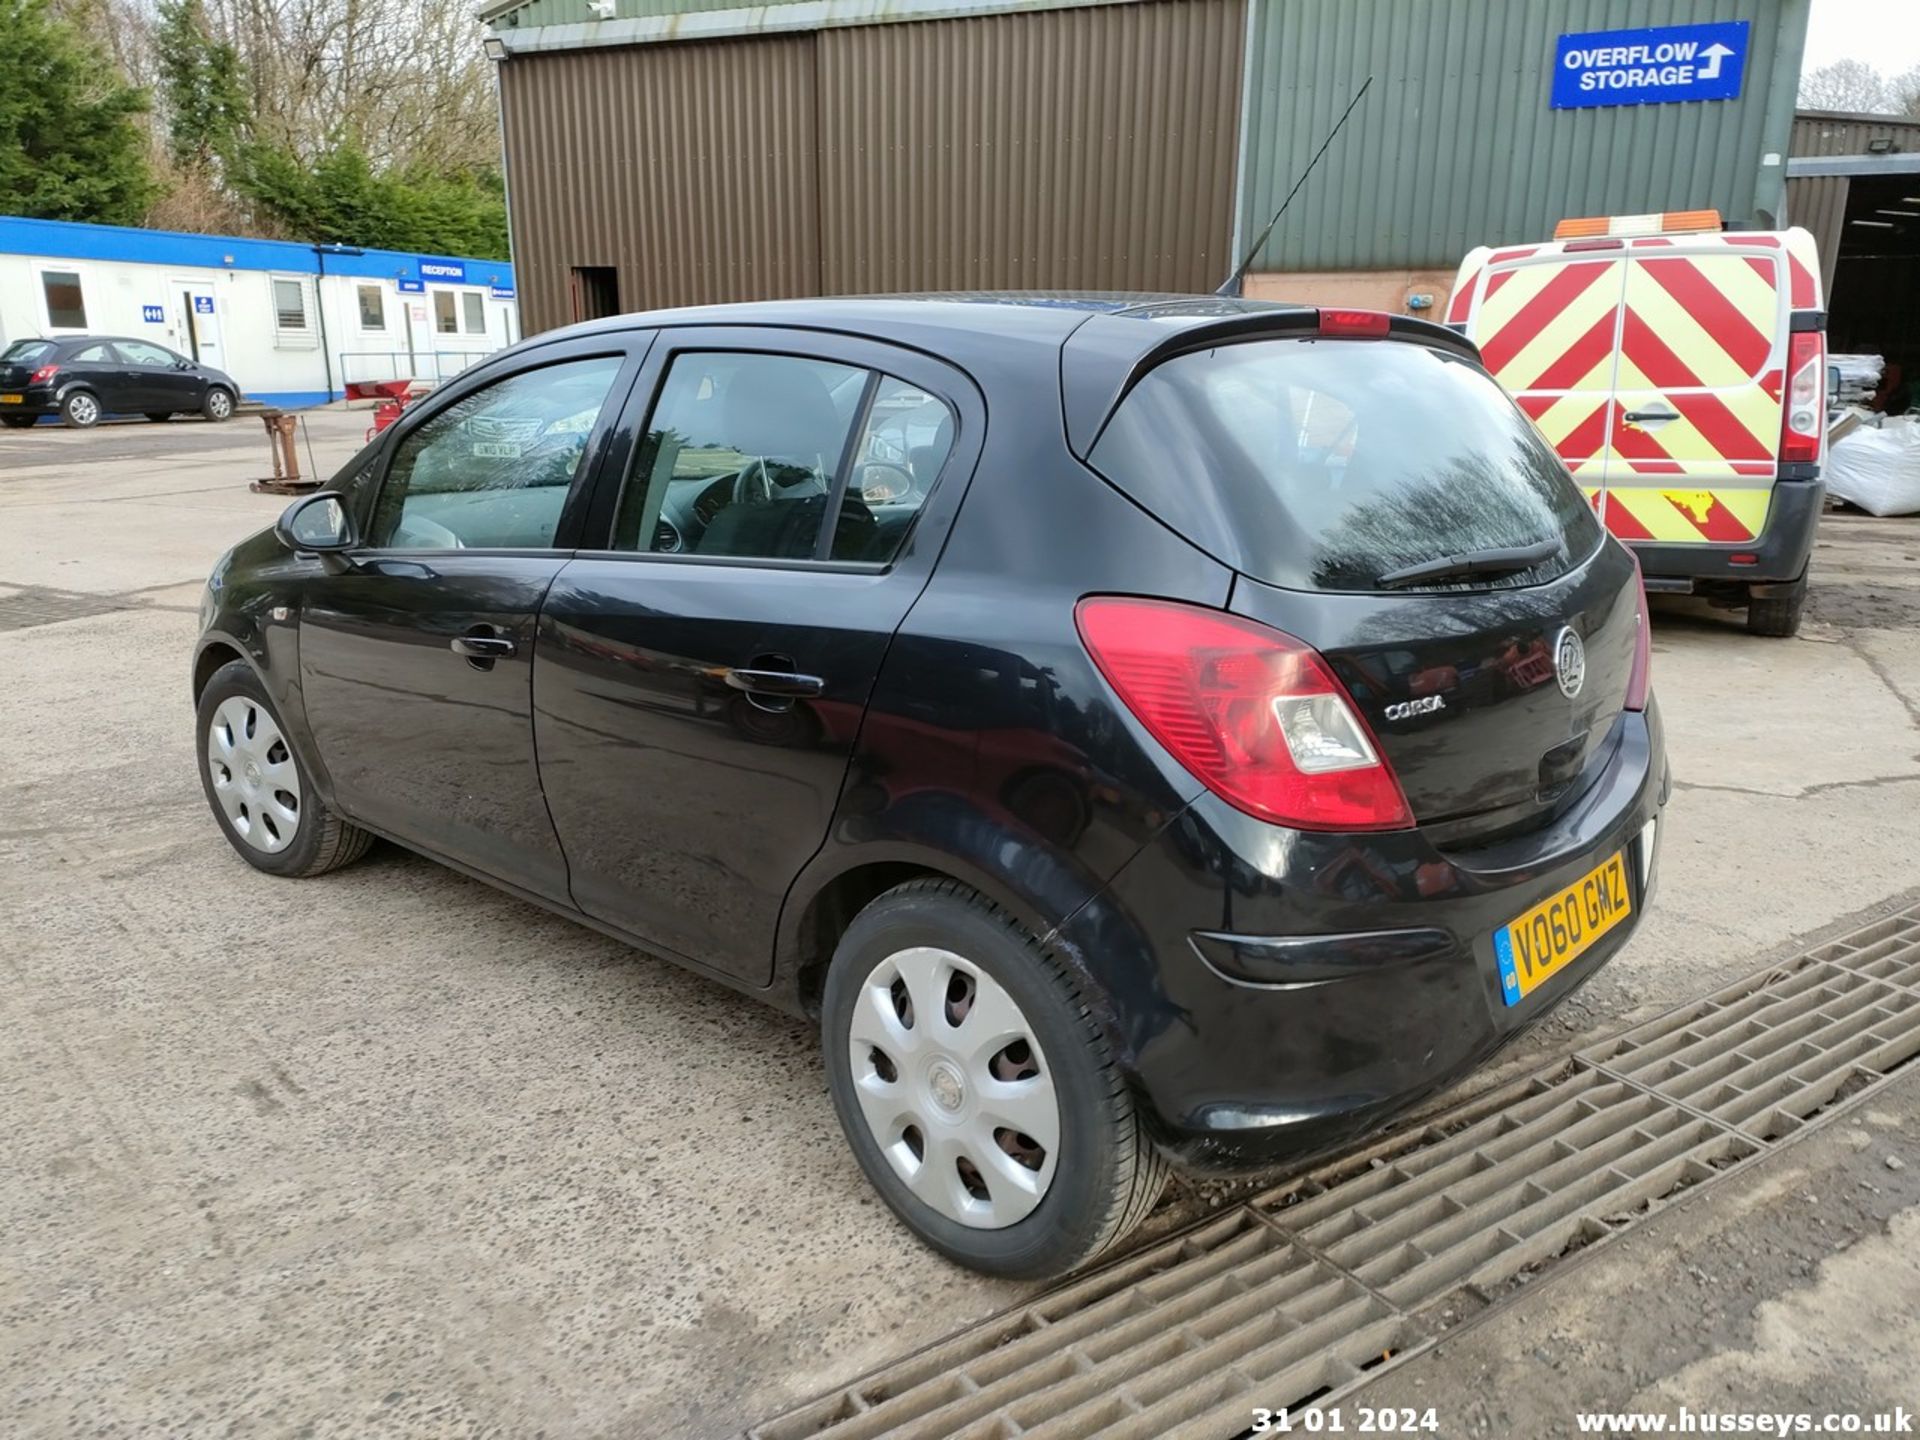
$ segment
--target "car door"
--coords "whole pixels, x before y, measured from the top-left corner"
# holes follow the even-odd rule
[[[125,364],[122,372],[129,386],[128,408],[153,413],[198,410],[204,398],[205,378],[183,357],[156,344],[134,340],[118,341],[115,347]]]
[[[648,407],[624,474],[603,475],[599,550],[583,550],[560,571],[541,610],[533,680],[537,743],[548,806],[568,858],[574,902],[584,911],[694,962],[756,984],[769,981],[775,920],[789,884],[825,841],[866,701],[891,637],[924,585],[984,434],[985,410],[969,379],[946,364],[886,345],[793,332],[724,328],[665,331],[634,395]]]
[[[367,825],[550,900],[567,899],[565,866],[542,796],[534,757],[530,702],[535,613],[579,532],[580,513],[648,337],[629,333],[545,346],[457,381],[403,420],[350,504],[364,544],[305,587],[300,618],[300,673],[308,724],[341,810]]]

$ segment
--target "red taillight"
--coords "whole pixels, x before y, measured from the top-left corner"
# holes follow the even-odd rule
[[[40,367],[34,371],[29,380],[29,384],[36,386],[48,383],[58,372],[61,367],[57,364],[49,364]]]
[[[1249,620],[1178,602],[1097,596],[1080,602],[1075,615],[1082,642],[1128,709],[1177,760],[1225,801],[1258,818],[1301,829],[1339,831],[1405,829],[1414,822],[1399,784],[1337,678],[1317,651],[1291,636]]]
[[[1793,331],[1790,337],[1788,371],[1779,459],[1783,463],[1818,462],[1824,424],[1824,397],[1825,385],[1823,336],[1817,331]]]
[[[1358,338],[1385,338],[1390,334],[1390,317],[1387,313],[1364,310],[1321,308],[1318,312],[1318,331],[1319,335]]]
[[[1648,598],[1639,557],[1634,553],[1637,599],[1635,644],[1623,708],[1629,711],[1645,711],[1650,687],[1650,620]]]

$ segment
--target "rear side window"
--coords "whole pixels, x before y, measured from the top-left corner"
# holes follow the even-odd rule
[[[895,377],[821,359],[752,352],[690,352],[674,357],[615,521],[614,549],[730,558],[885,563],[895,556],[952,447],[953,414],[943,400]]]
[[[1089,455],[1094,468],[1179,532],[1224,562],[1266,583],[1303,590],[1370,591],[1385,572],[1468,552],[1523,547],[1557,537],[1565,542],[1560,554],[1519,574],[1474,580],[1475,587],[1540,584],[1585,559],[1599,539],[1598,523],[1560,460],[1502,390],[1477,365],[1442,350],[1401,342],[1289,339],[1247,342],[1174,357],[1151,371],[1124,398]]]

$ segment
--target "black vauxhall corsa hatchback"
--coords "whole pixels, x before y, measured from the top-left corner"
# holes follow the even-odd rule
[[[952,1259],[1001,1275],[1048,1276],[1085,1262],[1126,1234],[1154,1203],[1170,1165],[1209,1172],[1264,1167],[1359,1136],[1465,1072],[1579,986],[1621,946],[1649,905],[1668,769],[1649,682],[1644,595],[1632,558],[1598,523],[1558,459],[1453,332],[1403,317],[1223,300],[1001,297],[801,301],[628,316],[542,335],[461,374],[213,571],[193,673],[203,783],[233,848],[264,872],[311,877],[349,862],[381,835],[820,1022],[833,1101],[860,1166],[908,1227]]]
[[[109,414],[142,414],[160,423],[182,413],[200,414],[216,422],[232,417],[240,391],[230,376],[149,341],[112,336],[69,336],[52,339],[21,339],[0,350],[0,423],[12,429],[32,426],[41,416],[56,416],[71,428],[90,428]]]

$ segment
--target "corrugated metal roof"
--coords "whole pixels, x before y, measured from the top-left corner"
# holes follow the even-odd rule
[[[1785,165],[1763,166],[1762,156],[1786,152],[1809,0],[1254,0],[1238,236],[1250,242],[1292,185],[1359,85],[1372,74],[1372,89],[1278,227],[1254,269],[1303,271],[1452,266],[1473,246],[1544,238],[1562,217],[1718,207],[1730,221],[1748,225],[1777,223]],[[1549,103],[1558,34],[1737,19],[1753,22],[1741,98],[1731,101],[1553,110]]]
[[[585,48],[774,33],[815,31],[843,27],[1128,3],[1136,0],[761,0],[761,4],[733,0],[499,0],[479,13],[493,35],[512,52]]]

